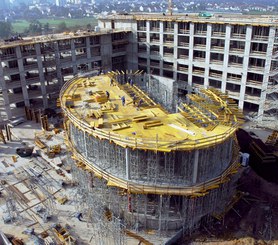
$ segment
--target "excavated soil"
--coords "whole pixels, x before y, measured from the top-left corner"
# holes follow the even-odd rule
[[[244,195],[241,199],[226,215],[222,221],[214,220],[211,225],[204,227],[190,238],[186,237],[177,244],[202,245],[200,244],[209,245],[248,245],[265,244],[278,245],[278,185],[273,183],[268,182],[259,176],[249,167],[244,170],[244,171],[238,185],[238,189],[244,193]]]

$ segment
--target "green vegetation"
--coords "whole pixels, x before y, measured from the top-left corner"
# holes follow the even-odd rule
[[[90,18],[70,19],[42,19],[36,20],[40,23],[42,27],[48,27],[49,30],[54,30],[54,32],[59,31],[64,31],[60,29],[62,28],[60,27],[65,27],[69,29],[69,30],[73,29],[86,28],[90,24],[93,28],[96,24],[97,26],[97,21],[95,18],[91,17]],[[12,23],[13,32],[16,33],[22,33],[27,32],[25,31],[29,29],[31,22],[24,20],[19,20],[21,21],[16,21]]]
[[[5,38],[9,37],[10,33],[11,33],[12,27],[10,22],[4,22],[0,21],[0,38]]]

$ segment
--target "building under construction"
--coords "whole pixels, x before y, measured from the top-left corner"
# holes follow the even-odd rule
[[[160,97],[148,97],[148,86],[152,84],[151,93],[159,95],[159,91],[165,84],[165,77],[153,76],[129,71],[127,75],[123,72],[110,72],[105,75],[81,77],[70,80],[63,87],[60,94],[60,103],[65,116],[65,129],[68,146],[75,162],[74,167],[77,175],[77,167],[82,170],[78,179],[80,183],[80,188],[85,188],[82,202],[88,202],[88,206],[98,214],[105,213],[108,220],[114,217],[120,219],[127,228],[140,229],[153,229],[161,231],[176,230],[182,228],[186,231],[190,231],[198,226],[203,219],[213,216],[220,217],[225,213],[225,209],[235,197],[235,182],[238,178],[239,158],[239,152],[235,132],[242,119],[242,116],[233,100],[213,89],[207,90],[200,89],[187,96],[185,102],[178,103],[178,113],[171,113],[171,108],[166,109],[168,97],[172,101],[175,96],[175,82],[167,83],[169,88],[160,90]],[[156,101],[162,102],[157,105]]]
[[[140,69],[152,74],[167,77],[178,81],[180,90],[185,90],[192,87],[216,88],[227,94],[237,102],[240,109],[244,110],[253,119],[257,121],[271,121],[273,125],[277,119],[277,93],[278,89],[277,76],[277,53],[278,37],[277,26],[278,21],[277,16],[254,16],[230,14],[201,15],[195,14],[175,14],[171,15],[154,14],[114,15],[98,19],[100,28],[115,29],[131,28],[132,32],[132,48],[134,55],[127,57],[131,69]]]

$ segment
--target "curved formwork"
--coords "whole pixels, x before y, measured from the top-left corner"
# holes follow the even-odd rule
[[[60,94],[60,103],[65,115],[65,125],[68,144],[79,167],[92,173],[102,185],[106,184],[110,189],[109,197],[113,197],[113,201],[109,202],[109,198],[104,198],[114,215],[123,217],[130,226],[138,224],[147,228],[163,230],[176,229],[181,227],[192,228],[198,223],[203,216],[217,212],[221,212],[234,194],[234,182],[238,179],[236,173],[239,167],[238,160],[238,149],[235,137],[235,131],[241,120],[241,115],[232,101],[217,91],[207,90],[199,91],[187,97],[188,103],[179,105],[179,112],[170,114],[153,100],[136,85],[136,81],[143,80],[140,73],[130,74],[126,84],[121,73],[112,72],[105,75],[86,78],[76,78],[65,84]]]

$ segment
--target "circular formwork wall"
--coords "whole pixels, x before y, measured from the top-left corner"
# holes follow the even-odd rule
[[[92,164],[104,170],[108,173],[119,178],[134,182],[142,183],[152,185],[185,186],[190,186],[207,181],[221,175],[224,170],[231,164],[235,142],[232,137],[220,144],[213,145],[207,148],[189,151],[156,152],[151,150],[145,150],[124,148],[106,140],[101,140],[74,126],[74,124],[70,124],[70,139],[74,147]],[[127,180],[127,173],[126,164],[128,159],[129,167],[129,177]],[[195,180],[193,174],[196,170],[196,175]]]

